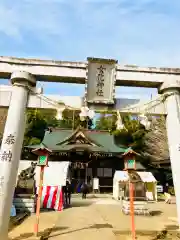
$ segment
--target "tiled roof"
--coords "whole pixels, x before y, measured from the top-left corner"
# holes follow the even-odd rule
[[[42,142],[47,148],[52,150],[55,151],[60,151],[69,150],[73,147],[71,143],[68,147],[68,145],[63,143],[66,141],[71,138],[74,133],[80,131],[78,132],[82,132],[87,139],[94,144],[91,148],[92,151],[106,152],[117,153],[124,153],[126,149],[126,147],[116,145],[114,141],[114,136],[112,135],[107,131],[100,131],[80,130],[60,129],[55,129],[51,132],[46,132],[46,133]],[[28,146],[31,148],[37,148],[37,144],[36,146],[31,145],[33,146]],[[74,147],[76,146],[75,144]]]

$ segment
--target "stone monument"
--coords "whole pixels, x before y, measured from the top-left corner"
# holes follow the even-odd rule
[[[17,211],[21,211],[22,212],[27,211],[32,213],[35,212],[36,198],[36,183],[34,178],[35,174],[35,170],[37,163],[31,162],[31,166],[21,171],[18,177],[17,185],[15,189],[15,193],[13,202],[15,206]]]

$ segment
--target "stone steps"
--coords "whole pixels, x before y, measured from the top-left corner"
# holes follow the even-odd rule
[[[149,210],[147,206],[147,202],[143,201],[134,201],[134,214],[137,215],[142,215],[146,216],[147,214],[147,216],[151,214],[150,213]],[[128,201],[123,200],[122,205],[122,212],[127,215],[129,215],[131,210],[130,207],[130,202]]]
[[[15,198],[13,199],[13,203],[15,207],[18,212],[26,212],[35,213],[36,207],[36,200],[35,196],[34,198],[28,198],[22,197],[24,198]]]

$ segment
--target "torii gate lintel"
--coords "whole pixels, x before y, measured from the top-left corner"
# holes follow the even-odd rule
[[[0,78],[9,79],[13,71],[24,71],[29,72],[35,76],[38,81],[53,82],[61,82],[70,83],[85,84],[86,80],[86,75],[87,71],[88,61],[80,62],[59,61],[49,60],[32,59],[24,58],[8,57],[0,56]],[[122,65],[116,64],[116,72],[117,70],[116,79],[116,86],[130,86],[141,87],[158,88],[163,82],[173,78],[173,79],[178,80],[180,79],[180,68],[167,68],[145,67],[140,67],[133,65]],[[103,61],[105,59],[98,59]]]

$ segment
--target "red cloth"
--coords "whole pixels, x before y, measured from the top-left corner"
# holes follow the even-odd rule
[[[41,207],[47,209],[53,209],[58,211],[62,211],[63,210],[64,202],[62,188],[61,186],[43,186],[42,196],[41,201]],[[38,194],[38,190],[37,188],[37,192]]]

